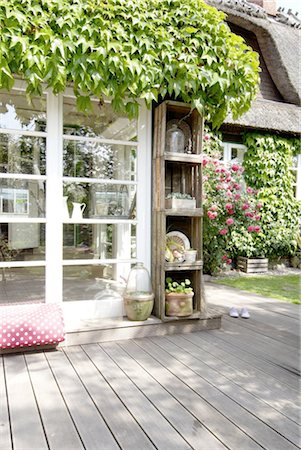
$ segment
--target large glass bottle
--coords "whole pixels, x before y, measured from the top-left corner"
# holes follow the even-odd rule
[[[152,288],[150,276],[148,271],[140,261],[130,271],[124,295],[124,305],[127,316],[130,320],[141,321],[146,320],[150,315],[152,311],[154,302],[154,296]]]

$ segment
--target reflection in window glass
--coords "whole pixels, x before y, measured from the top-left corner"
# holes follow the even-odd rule
[[[15,261],[41,261],[45,260],[45,224],[31,223],[0,223],[0,261],[4,262]]]
[[[231,161],[234,160],[240,163],[242,163],[244,158],[244,155],[246,150],[243,148],[241,148],[233,146],[232,148],[231,146]]]
[[[46,171],[46,138],[41,138],[28,136],[4,134],[0,134],[0,173],[15,173],[39,175],[45,175]]]
[[[101,265],[64,266],[63,273],[63,301],[69,301],[92,300],[107,300],[110,298],[117,298],[122,295],[124,288],[124,278],[126,279],[131,268],[131,264],[99,264]]]
[[[76,136],[95,137],[128,141],[137,141],[137,120],[135,119],[130,120],[126,115],[118,114],[113,111],[112,106],[108,103],[101,103],[97,101],[92,101],[92,111],[88,115],[78,111],[76,107],[76,101],[74,98],[64,97],[64,134]]]
[[[70,217],[76,220],[82,218],[102,218],[111,217],[122,219],[134,219],[136,214],[136,185],[116,185],[96,184],[68,182],[64,182],[63,187],[63,193],[67,201],[68,210]]]
[[[0,128],[7,129],[37,131],[46,131],[46,97],[33,97],[30,104],[28,101],[24,92],[15,90],[8,93],[0,92]]]
[[[4,221],[5,216],[19,216],[21,215],[28,218],[40,218],[45,217],[45,181],[25,180],[2,179],[0,178],[0,216],[2,216]]]
[[[0,303],[8,303],[41,302],[45,302],[45,267],[25,267],[23,268],[0,268]]]
[[[87,142],[73,141],[64,140],[64,145],[63,170],[64,176],[77,177],[104,178],[110,179],[135,180],[136,176],[136,147],[132,147],[127,145],[119,145],[105,144],[91,141]]]
[[[128,224],[65,224],[63,230],[63,257],[65,260],[76,259],[130,259],[135,257],[136,253],[136,226]]]

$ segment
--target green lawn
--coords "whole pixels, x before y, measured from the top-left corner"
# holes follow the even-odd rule
[[[286,275],[280,276],[276,275],[268,276],[260,275],[262,276],[244,276],[233,278],[214,279],[215,283],[229,286],[243,290],[260,294],[264,296],[271,297],[297,304],[301,304],[301,296],[300,292],[301,284],[301,279],[299,275]]]

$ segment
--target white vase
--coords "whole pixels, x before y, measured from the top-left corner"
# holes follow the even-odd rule
[[[83,212],[86,207],[86,204],[84,203],[77,203],[73,202],[72,205],[73,205],[72,218],[73,219],[77,219],[75,220],[82,219],[83,217]]]
[[[69,197],[65,196],[63,198],[63,220],[65,220],[69,219],[69,213],[68,206],[67,202],[68,198]]]

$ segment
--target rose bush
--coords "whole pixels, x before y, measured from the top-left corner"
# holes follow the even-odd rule
[[[261,217],[260,212],[262,205],[257,199],[257,192],[253,189],[246,186],[243,177],[243,167],[235,162],[226,164],[218,158],[218,143],[215,137],[214,146],[210,146],[211,137],[207,132],[204,137],[204,149],[210,147],[211,152],[203,155],[203,188],[204,222],[203,244],[204,250],[204,273],[216,273],[225,264],[231,264],[233,259],[240,255],[249,256],[259,256],[261,252],[261,240],[262,236],[260,222]]]

